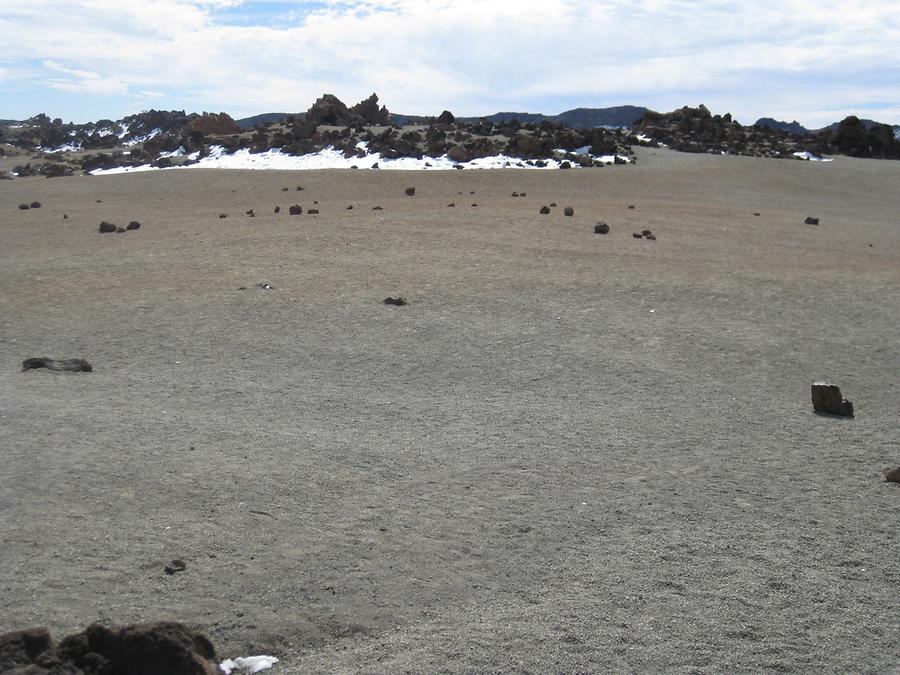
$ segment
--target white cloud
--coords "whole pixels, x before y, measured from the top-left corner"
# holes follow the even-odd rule
[[[645,104],[655,108],[672,99],[682,104],[717,101],[746,121],[776,109],[797,111],[799,117],[823,110],[825,106],[805,107],[810,98],[845,96],[832,106],[863,104],[880,72],[884,78],[878,100],[900,101],[900,17],[891,4],[872,0],[764,0],[753,3],[713,0],[520,0],[516,2],[472,0],[337,0],[288,6],[296,19],[252,24],[257,4],[230,0],[154,0],[132,4],[114,0],[36,0],[0,11],[0,60],[16,69],[23,61],[43,63],[42,76],[33,80],[53,89],[139,98],[142,92],[165,92],[172,106],[249,113],[268,110],[301,111],[326,90],[352,103],[375,91],[393,111],[431,114],[447,107],[460,114],[485,114],[501,109],[542,107],[544,112],[557,112],[572,105]],[[243,25],[228,25],[221,10],[243,11]]]

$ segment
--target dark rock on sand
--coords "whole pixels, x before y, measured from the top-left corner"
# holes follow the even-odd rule
[[[610,229],[607,223],[601,221],[596,224],[594,228],[594,233],[599,234],[608,234]]]
[[[465,148],[459,145],[455,145],[447,151],[447,157],[451,160],[458,163],[468,162],[471,158],[469,154],[465,149]]]
[[[219,214],[218,218],[222,219],[227,218],[227,214],[222,213],[220,214]]]
[[[253,209],[248,209],[250,210],[246,211],[246,215],[250,217],[255,217],[255,214]]]
[[[644,235],[645,239],[650,240],[656,240],[656,237],[652,232]]]
[[[555,202],[551,202],[549,206],[552,208],[556,208],[557,207],[557,203]]]
[[[311,208],[307,210],[307,214],[314,215],[315,215],[319,214],[319,210],[314,208]]]
[[[289,207],[289,214],[293,216],[301,215],[302,213],[302,207],[299,205],[293,205]]]
[[[34,357],[23,360],[22,371],[44,368],[54,371],[83,372],[92,372],[92,366],[86,360],[80,359],[55,359],[44,357]]]
[[[116,231],[118,233],[125,233],[127,229],[121,226],[117,226]]]
[[[633,237],[636,238],[640,239],[643,238],[643,234],[639,233],[633,233]]]
[[[574,209],[571,207],[565,207],[564,211],[564,215],[569,217],[574,216]]]
[[[106,221],[102,221],[99,226],[99,233],[111,233],[116,231],[116,226],[113,224]]]
[[[401,297],[394,298],[389,296],[383,300],[383,304],[387,305],[398,306],[403,306],[408,303]]]
[[[34,202],[30,203],[30,208],[32,209],[36,209],[41,208],[41,203],[38,201],[32,201]]]
[[[84,632],[66,637],[55,648],[47,628],[34,628],[0,635],[0,672],[12,672],[33,675],[152,675],[160,672],[169,675],[212,675],[219,672],[214,648],[206,637],[181,624],[172,622],[148,623],[111,629],[98,624],[88,627]]]
[[[811,397],[815,412],[834,415],[850,417],[854,417],[854,410],[852,402],[843,397],[841,390],[838,386],[821,382],[816,382],[811,385]]]
[[[405,190],[405,194],[408,196],[414,196],[416,191],[415,187],[407,187]]]
[[[449,208],[453,208],[455,207],[455,203],[450,203],[446,206]]]
[[[135,230],[140,229],[141,225],[138,221],[130,221],[128,225],[127,226],[127,230]]]
[[[900,483],[900,466],[889,469],[885,469],[883,473],[886,482],[896,482]]]
[[[813,217],[807,217],[804,222],[805,224],[814,225],[818,225],[819,223],[819,218]]]
[[[165,573],[168,575],[173,575],[178,572],[185,571],[187,567],[186,563],[180,559],[174,559],[165,566]]]
[[[281,213],[280,212],[280,206],[276,206],[274,209],[274,213],[277,214]]]
[[[547,206],[542,206],[539,211],[540,214],[545,215],[549,214],[551,209]]]
[[[30,208],[29,204],[23,203],[18,206],[18,208],[21,210],[27,210]]]
[[[384,209],[380,206],[376,206],[371,210],[375,210],[380,211]]]
[[[627,209],[628,208],[630,210],[634,210],[636,208],[635,205],[628,205]]]

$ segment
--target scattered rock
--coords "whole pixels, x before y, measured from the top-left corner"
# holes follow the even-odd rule
[[[453,208],[455,207],[455,203],[452,203],[452,202],[447,205],[448,208]]]
[[[222,219],[227,218],[227,214],[221,213],[220,213],[218,217],[218,218]]]
[[[608,234],[610,229],[608,224],[604,222],[600,221],[595,225],[594,229],[594,233],[599,234]]]
[[[809,225],[818,225],[819,223],[819,218],[813,217],[807,217],[804,222]]]
[[[633,233],[633,237],[636,238],[640,239],[644,237],[643,236],[641,233]]]
[[[247,216],[251,217],[255,217],[255,214],[253,209],[249,209],[246,213]]]
[[[30,203],[30,208],[32,209],[36,209],[41,208],[41,203],[38,201],[32,201],[34,202]]]
[[[526,197],[527,195],[527,193],[526,192],[522,192],[518,195],[521,197]]]
[[[515,197],[519,197],[519,193],[514,191],[511,196],[515,198]]]
[[[296,191],[302,191],[305,189],[301,186],[297,186],[296,189]]]
[[[900,483],[900,466],[898,466],[893,468],[885,469],[883,473],[886,482],[896,482]]]
[[[854,417],[854,410],[852,402],[843,397],[841,390],[838,386],[822,382],[816,382],[811,385],[811,397],[815,412],[848,417]]]
[[[276,206],[274,209],[274,213],[277,214],[279,214],[281,209],[280,210],[280,206]]]
[[[22,369],[23,372],[27,370],[44,368],[54,371],[81,372],[92,372],[92,366],[86,360],[80,359],[55,359],[44,357],[34,357],[23,360]]]
[[[546,206],[542,206],[539,211],[540,214],[545,215],[549,214],[550,212],[550,207]]]
[[[319,214],[319,210],[314,208],[311,208],[307,210],[307,214],[314,215],[315,215]]]
[[[401,297],[394,298],[389,296],[383,300],[383,304],[387,305],[398,306],[403,306],[408,303]]]
[[[380,211],[384,209],[380,206],[376,206],[371,210],[375,210]]]
[[[117,226],[116,231],[118,233],[125,233],[127,229],[121,226]]]
[[[635,205],[631,204],[633,205],[628,205],[627,209],[634,210],[636,208]]]
[[[66,220],[68,219],[68,215],[67,214],[63,214],[63,219]]]
[[[476,203],[472,203],[471,205],[472,207],[476,207],[479,205]]]
[[[754,211],[753,216],[757,217],[761,216],[761,213],[757,212],[755,212]]]
[[[114,675],[164,673],[171,675],[213,675],[220,672],[216,663],[216,655],[212,644],[205,636],[181,624],[173,622],[160,622],[148,624],[137,624],[111,629],[96,623],[83,632],[68,636],[55,647],[47,629],[40,627],[0,635],[0,672],[8,673],[13,672],[34,675]]]
[[[173,575],[178,572],[185,571],[187,567],[185,562],[180,559],[172,559],[165,567],[165,573],[168,575]]]
[[[555,208],[557,207],[557,203],[555,202],[551,202],[550,205],[551,208]]]
[[[138,221],[130,221],[126,229],[129,230],[135,230],[140,229],[141,225]]]
[[[564,215],[569,217],[574,216],[574,209],[571,207],[565,207],[564,210]]]
[[[416,191],[416,187],[407,187],[405,190],[405,194],[408,196],[414,196]]]
[[[456,145],[447,150],[447,157],[451,160],[457,163],[462,163],[470,161],[471,157],[464,147]]]
[[[650,240],[656,240],[656,236],[652,233],[649,233],[644,235],[645,239]]]
[[[266,282],[256,283],[256,287],[263,290],[273,290],[274,286]]]
[[[289,191],[289,188],[288,187],[284,187],[283,186],[282,191],[285,192]]]
[[[289,214],[293,216],[301,215],[302,213],[302,207],[299,205],[293,205],[289,207]]]
[[[348,205],[347,208],[347,210],[352,210],[354,209],[353,205]]]
[[[113,224],[106,221],[102,221],[99,226],[99,233],[111,233],[116,231],[116,226]]]
[[[645,230],[642,230],[642,235],[645,237],[647,237],[652,234],[651,230],[647,229],[643,229]]]
[[[19,210],[26,210],[30,209],[30,208],[29,204],[23,203],[18,206]]]

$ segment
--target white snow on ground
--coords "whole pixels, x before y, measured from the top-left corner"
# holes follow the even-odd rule
[[[475,159],[469,162],[459,164],[445,156],[434,158],[425,157],[421,159],[406,157],[394,159],[383,159],[379,153],[371,153],[362,158],[357,157],[345,158],[342,152],[329,147],[316,153],[299,156],[288,155],[275,150],[252,154],[247,148],[228,155],[222,146],[212,146],[209,155],[190,165],[170,167],[170,170],[200,168],[274,170],[349,169],[354,166],[360,169],[372,169],[376,163],[379,169],[394,170],[450,170],[459,165],[467,169],[491,169],[510,168],[533,169],[558,169],[563,160],[547,159],[545,168],[526,164],[523,159],[502,155]],[[155,170],[161,170],[149,164],[132,167],[117,167],[110,169],[98,169],[91,171],[91,175],[105,175]],[[616,155],[593,157],[602,163],[614,163]],[[191,153],[186,159],[193,160],[199,157],[199,153]],[[163,156],[177,156],[165,152]],[[628,161],[627,157],[618,156]]]
[[[270,668],[279,661],[276,657],[261,655],[262,656],[239,657],[233,660],[228,658],[218,666],[227,675],[231,675],[232,671],[240,675],[251,675]]]
[[[82,148],[81,144],[77,143],[69,143],[53,148],[39,147],[38,149],[41,153],[50,154],[62,152],[69,152],[80,151]]]
[[[811,161],[831,162],[834,159],[830,158],[824,158],[811,152],[807,151],[801,151],[793,153],[793,156],[799,159]]]
[[[173,151],[168,152],[160,153],[159,158],[167,158],[184,156],[186,154],[186,150],[184,146],[180,146],[180,147]]]
[[[639,141],[647,143],[651,143],[653,139],[643,134],[635,134],[635,136]]]
[[[161,134],[163,130],[156,128],[146,134],[142,136],[136,137],[130,140],[123,143],[126,147],[135,145],[146,141],[157,135]]]

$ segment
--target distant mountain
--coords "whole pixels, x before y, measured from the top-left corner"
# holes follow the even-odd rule
[[[236,122],[242,129],[250,129],[257,125],[278,122],[290,116],[295,116],[302,117],[306,113],[264,113],[253,116],[236,120]]]
[[[558,124],[564,124],[573,128],[624,127],[630,127],[638,120],[644,116],[648,109],[644,107],[626,105],[603,108],[577,108],[555,115],[513,112],[502,112],[480,118],[457,118],[460,122],[472,123],[484,119],[494,123],[507,123],[513,120],[517,120],[522,123],[540,123],[546,121]]]
[[[760,118],[755,122],[753,126],[766,128],[798,135],[805,135],[813,132],[796,121],[790,122],[779,121],[772,118]]]

